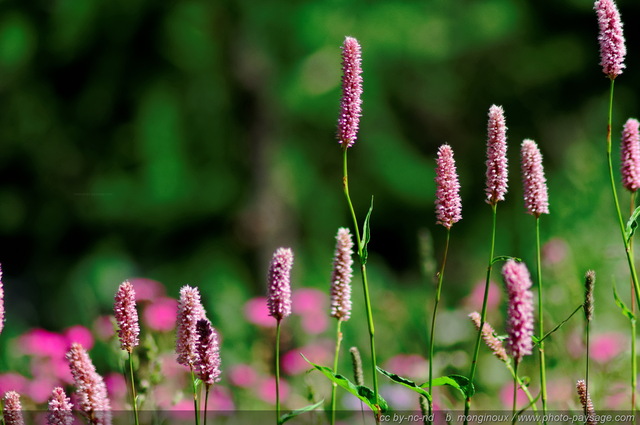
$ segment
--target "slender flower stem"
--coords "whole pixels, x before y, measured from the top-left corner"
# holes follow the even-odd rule
[[[477,366],[477,362],[479,354],[479,350],[482,333],[486,319],[486,313],[492,268],[495,249],[496,226],[497,220],[497,203],[491,204],[492,210],[492,224],[491,243],[489,263],[487,268],[487,272],[481,314],[481,322],[476,339],[469,377],[470,382],[473,383]],[[467,417],[469,413],[470,405],[470,397],[468,397],[465,402],[465,424],[468,422]]]
[[[588,320],[586,323],[586,364],[585,379],[586,387],[588,390],[589,386],[589,371],[590,349],[590,323]]]
[[[543,304],[542,287],[541,259],[541,255],[539,215],[535,215],[536,225],[536,255],[537,259],[536,263],[537,271],[538,301],[539,331],[540,339],[544,336]],[[544,345],[544,340],[539,341],[540,365],[541,395],[543,416],[544,414],[546,417],[547,407],[546,373]]]
[[[612,164],[611,145],[612,112],[613,108],[614,79],[610,79],[610,92],[609,101],[608,120],[606,141],[607,145],[607,156],[610,179],[613,197],[622,238],[630,271],[635,294],[635,299],[639,306],[640,304],[640,287],[635,266],[630,248],[630,243],[626,240],[625,231],[625,225],[621,213],[615,182],[613,168]]]
[[[139,425],[139,418],[137,406],[137,397],[134,380],[133,365],[132,353],[128,351],[129,366],[129,370],[130,374],[129,375],[131,390],[132,399],[132,403],[134,414],[135,425]]]
[[[342,339],[342,335],[341,328],[342,320],[338,320],[337,323],[336,340],[336,344],[334,357],[333,372],[337,374],[340,347]],[[336,396],[337,384],[332,382],[331,405],[331,425],[335,424],[336,401]]]
[[[205,395],[204,412],[203,425],[207,425],[207,422],[208,401],[210,392],[211,385],[207,384],[205,384]]]
[[[636,407],[637,368],[636,347],[636,323],[635,319],[631,319],[631,367],[632,371],[631,376],[631,413],[635,415]],[[630,216],[632,215],[635,209],[635,204],[636,192],[632,190],[630,197]],[[630,291],[631,289],[631,311],[635,316],[635,305],[633,280],[631,280]],[[629,238],[629,249],[631,258],[634,258],[633,237]],[[587,392],[588,390],[588,378],[586,382]]]
[[[280,339],[281,321],[277,319],[276,332],[275,359],[275,368],[276,390],[276,425],[279,425],[280,421]]]
[[[191,366],[190,371],[191,369],[191,374],[193,390],[194,398],[194,404],[195,424],[199,425],[199,418],[198,393],[198,388],[193,366]]]
[[[364,259],[360,233],[356,216],[350,196],[349,192],[347,162],[347,147],[343,148],[343,188],[351,215],[354,223],[354,227],[358,249],[358,254],[361,265],[361,271],[368,327],[370,338],[370,345],[372,364],[372,373],[374,398],[377,402],[379,393],[378,389],[377,368],[375,346],[375,333],[372,310],[368,285],[368,281]],[[379,414],[375,413],[376,422],[379,422]]]
[[[534,402],[535,400],[528,388],[522,381],[510,363],[504,363],[512,376],[516,381],[518,385],[523,391],[527,397],[532,409],[534,413],[538,413],[537,407]]]
[[[514,376],[513,374],[514,379],[513,392],[512,413],[513,417],[512,418],[512,424],[515,424],[517,421],[516,411],[517,407],[517,396],[518,380],[517,376],[518,366],[518,362],[516,359],[514,367]]]
[[[433,370],[434,348],[434,337],[435,333],[437,309],[439,304],[443,279],[446,262],[448,253],[450,237],[450,228],[447,228],[444,254],[440,270],[438,274],[438,281],[436,291],[436,295],[431,324],[429,344],[429,371],[428,392],[433,396],[432,392]],[[429,405],[429,417],[431,417],[433,406],[433,400]]]

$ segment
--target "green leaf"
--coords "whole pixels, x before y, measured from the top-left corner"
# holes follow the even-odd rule
[[[314,404],[306,406],[292,411],[284,414],[279,418],[278,423],[280,425],[297,416],[306,412],[314,410],[319,407],[324,403],[324,399]]]
[[[459,375],[454,374],[438,378],[432,379],[432,386],[437,386],[446,385],[450,386],[459,390],[465,398],[471,398],[475,393],[475,389],[472,383],[467,377]],[[426,387],[424,386],[429,384],[427,383],[421,385],[421,387]]]
[[[377,366],[377,370],[381,373],[386,376],[393,381],[398,383],[412,390],[425,397],[430,403],[432,399],[430,393],[419,386],[419,385],[412,381],[408,379],[401,377],[398,375],[387,371]]]
[[[576,308],[569,316],[550,331],[544,335],[544,337],[540,339],[538,339],[534,337],[534,343],[538,343],[542,341],[552,334],[573,317],[579,310],[583,308],[583,304],[579,304]]]
[[[304,360],[321,372],[329,379],[361,400],[377,415],[384,413],[388,410],[388,406],[385,400],[378,393],[378,398],[376,403],[374,392],[370,388],[363,386],[359,386],[354,384],[342,375],[336,374],[328,367],[318,365],[310,361],[302,354],[301,355]]]
[[[367,214],[364,221],[363,228],[363,237],[361,241],[361,251],[362,253],[361,262],[364,266],[366,264],[368,256],[367,246],[370,240],[370,217],[372,213],[373,209],[373,195],[371,199],[371,204]]]
[[[617,293],[615,283],[613,285],[613,293],[615,301],[615,302],[621,310],[622,314],[624,315],[631,320],[634,321],[636,320],[635,314],[627,308],[627,307],[624,303],[619,297]]]
[[[515,260],[515,261],[519,262],[523,261],[521,259],[517,257],[507,256],[497,256],[496,258],[495,256],[491,262],[491,265],[495,264],[497,262],[503,261],[505,262],[511,259]]]
[[[625,231],[625,239],[628,244],[630,240],[633,236],[637,227],[638,227],[638,223],[637,220],[640,215],[640,206],[639,205],[633,212],[627,223]]]

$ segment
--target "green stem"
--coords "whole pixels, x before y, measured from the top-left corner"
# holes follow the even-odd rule
[[[339,355],[342,337],[341,328],[342,320],[338,319],[337,323],[336,342],[335,352],[334,356],[333,373],[337,374]],[[335,425],[336,399],[336,395],[337,385],[334,381],[332,384],[331,401],[331,425]]]
[[[204,414],[203,425],[206,425],[207,423],[208,400],[209,398],[210,389],[211,385],[208,384],[205,384],[205,395]]]
[[[193,366],[190,366],[191,375],[194,398],[194,403],[195,425],[199,425],[199,420],[198,395],[198,388],[195,375],[193,368]]]
[[[440,299],[442,285],[445,267],[447,259],[450,239],[450,228],[447,227],[445,247],[441,267],[439,272],[434,307],[431,324],[429,344],[429,371],[428,392],[433,396],[432,391],[433,371],[434,349],[434,339],[435,332],[437,311]],[[429,418],[432,414],[432,407],[433,401],[429,405]]]
[[[348,205],[354,224],[355,233],[358,247],[358,253],[361,265],[361,272],[367,319],[370,342],[370,347],[372,363],[372,373],[374,397],[377,403],[379,395],[378,387],[377,368],[375,345],[375,333],[372,310],[367,277],[365,261],[364,261],[362,241],[354,208],[350,197],[348,179],[347,154],[347,148],[343,148],[343,188]],[[376,423],[380,422],[380,411],[375,412]]]
[[[543,306],[542,285],[541,260],[540,229],[539,223],[540,221],[539,214],[535,216],[536,224],[536,251],[537,265],[536,263],[537,273],[538,299],[539,333],[541,339],[544,335]],[[540,362],[541,395],[543,416],[546,417],[547,411],[547,400],[546,377],[545,352],[544,349],[544,340],[542,339],[539,344]],[[546,423],[546,420],[542,422]]]
[[[536,413],[538,412],[537,408],[535,404],[535,400],[528,388],[522,381],[519,377],[516,372],[513,368],[510,363],[505,363],[506,367],[510,372],[513,378],[516,380],[518,387],[522,389],[527,397],[533,411]]]
[[[486,313],[492,268],[495,249],[496,226],[497,220],[497,203],[491,204],[492,210],[492,225],[491,240],[489,262],[487,270],[481,315],[481,323],[477,334],[473,356],[469,376],[469,380],[473,385],[477,364],[479,354],[479,350],[482,332],[486,319]],[[470,408],[470,396],[465,401],[465,424],[468,423],[467,418]]]
[[[631,323],[631,367],[632,371],[631,376],[631,412],[635,418],[636,402],[637,372],[636,343],[636,322],[632,318]],[[630,195],[630,216],[632,215],[635,209],[635,201],[636,193],[634,190]],[[635,316],[635,306],[633,281],[631,280],[631,311]],[[634,258],[633,237],[629,238],[629,249],[631,258]]]
[[[281,321],[277,319],[276,332],[275,359],[276,398],[276,424],[279,425],[280,423],[280,363],[280,341]]]
[[[613,170],[611,150],[611,138],[612,118],[614,83],[615,79],[611,79],[608,117],[607,134],[606,142],[607,144],[607,156],[609,173],[612,192],[623,243],[625,247],[625,251],[635,293],[635,299],[639,306],[640,304],[640,287],[635,266],[631,252],[629,243],[626,238],[625,231],[625,225],[621,213],[615,182]]]
[[[585,385],[587,390],[587,394],[589,391],[589,370],[590,348],[590,320],[586,320],[586,362]]]
[[[129,373],[130,371],[129,377],[131,390],[132,400],[132,404],[134,413],[134,417],[135,425],[139,425],[139,418],[137,406],[137,397],[134,380],[133,367],[132,353],[128,351],[129,369]]]
[[[517,377],[518,365],[518,361],[515,361],[514,370],[513,393],[512,414],[513,415],[512,420],[512,424],[515,424],[517,421],[516,410],[517,412],[517,395],[518,381]]]

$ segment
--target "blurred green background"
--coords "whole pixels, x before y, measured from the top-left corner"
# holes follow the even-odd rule
[[[4,272],[9,335],[37,326],[55,330],[75,324],[89,326],[98,313],[109,313],[117,284],[133,275],[157,279],[176,297],[182,284],[197,285],[234,361],[250,361],[251,330],[239,310],[249,298],[264,294],[268,261],[278,246],[291,246],[296,254],[293,285],[327,290],[336,228],[351,225],[341,189],[341,152],[334,135],[339,102],[340,49],[345,34],[358,38],[363,48],[364,105],[359,140],[350,151],[350,182],[357,213],[363,218],[371,195],[375,195],[370,262],[381,359],[400,353],[426,353],[426,313],[431,310],[432,273],[441,253],[445,230],[435,225],[433,168],[437,147],[446,141],[454,148],[462,187],[463,220],[454,226],[443,299],[443,314],[466,321],[462,300],[485,275],[491,210],[484,202],[484,171],[487,112],[492,103],[504,106],[509,130],[510,186],[506,201],[499,206],[497,254],[517,255],[534,266],[534,220],[524,213],[518,155],[522,138],[534,138],[542,148],[550,189],[551,215],[542,218],[543,244],[556,237],[567,250],[562,260],[545,264],[551,324],[560,321],[581,301],[583,272],[592,267],[600,274],[597,313],[602,329],[627,329],[611,298],[611,281],[628,297],[626,266],[609,193],[604,152],[608,83],[598,64],[597,26],[592,1],[579,0],[266,1],[32,0],[0,2],[0,260]],[[619,0],[628,44],[627,69],[615,84],[614,141],[625,119],[639,114],[640,36],[633,24],[640,16],[640,2]],[[440,320],[456,337],[440,346],[442,354],[469,351],[473,341],[467,322]],[[345,342],[367,348],[360,285],[355,280],[352,334]],[[551,368],[559,367],[563,343],[549,345]],[[435,258],[420,258],[419,234],[425,235]],[[466,374],[465,358],[446,367]],[[489,316],[502,321],[500,310]],[[625,211],[628,195],[621,193]]]

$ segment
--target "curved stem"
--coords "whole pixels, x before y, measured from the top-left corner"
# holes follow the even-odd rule
[[[341,328],[342,320],[338,319],[337,323],[336,340],[336,344],[334,357],[333,372],[337,374],[339,355],[342,338]],[[331,401],[331,425],[335,425],[336,399],[336,395],[337,385],[334,381],[332,384]]]
[[[343,148],[343,189],[354,224],[355,233],[358,247],[358,253],[361,265],[361,272],[367,319],[370,342],[370,347],[372,363],[372,373],[374,398],[377,402],[379,393],[378,388],[377,368],[375,346],[375,333],[372,310],[367,277],[365,261],[363,255],[362,241],[355,212],[350,196],[348,181],[347,154],[347,148]],[[380,411],[375,412],[376,423],[380,420],[379,415]]]
[[[537,275],[538,297],[539,334],[542,339],[544,335],[543,306],[542,285],[541,262],[540,230],[539,223],[540,219],[538,214],[535,218],[536,222],[536,241]],[[541,393],[543,415],[546,416],[547,410],[546,372],[545,357],[544,344],[544,340],[539,341],[540,365]]]
[[[450,239],[450,228],[447,227],[445,247],[441,267],[439,272],[434,307],[431,324],[429,344],[429,371],[428,392],[433,396],[432,391],[433,371],[434,347],[434,339],[435,332],[437,311],[440,299],[442,285],[445,267],[447,259]],[[433,400],[429,405],[429,417],[431,417],[433,408]]]
[[[477,363],[482,332],[486,319],[486,313],[492,268],[495,249],[496,226],[497,220],[497,203],[491,204],[492,210],[492,225],[491,240],[489,262],[487,270],[481,315],[481,323],[477,334],[476,339],[469,376],[469,380],[473,385],[475,374],[477,367]],[[470,408],[470,396],[465,401],[465,424],[468,423],[467,418]]]

